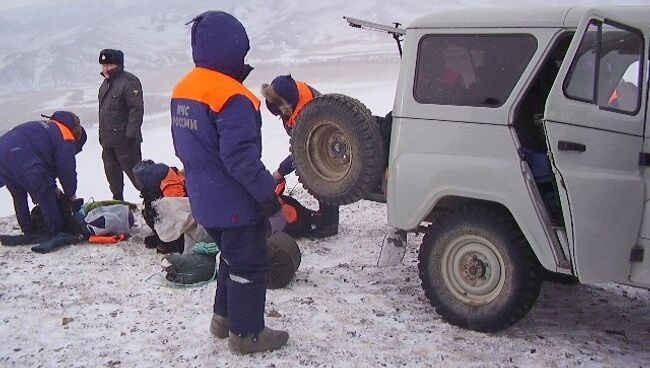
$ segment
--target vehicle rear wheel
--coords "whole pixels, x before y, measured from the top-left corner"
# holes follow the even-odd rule
[[[336,94],[327,94],[314,99],[303,108],[293,129],[291,139],[291,149],[298,178],[308,192],[322,202],[334,205],[342,205],[356,202],[377,186],[384,172],[386,151],[383,145],[379,126],[367,108],[359,101],[347,96]]]
[[[477,206],[469,206],[452,211],[430,226],[423,240],[419,256],[419,266],[420,276],[425,293],[431,304],[446,321],[457,326],[483,332],[495,332],[509,327],[522,319],[532,307],[538,296],[541,288],[541,278],[540,267],[521,232],[511,218],[505,214],[488,208]]]

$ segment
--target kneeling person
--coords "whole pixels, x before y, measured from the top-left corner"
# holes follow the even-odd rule
[[[0,137],[0,181],[4,182],[13,199],[16,216],[21,229],[26,234],[36,232],[31,220],[27,196],[31,197],[33,202],[39,205],[47,226],[47,234],[53,236],[61,231],[63,224],[57,205],[57,189],[55,181],[58,178],[63,188],[63,196],[69,200],[75,199],[77,187],[76,154],[80,152],[86,141],[86,134],[80,123],[79,118],[73,113],[65,111],[56,111],[48,120],[27,122],[19,125]]]

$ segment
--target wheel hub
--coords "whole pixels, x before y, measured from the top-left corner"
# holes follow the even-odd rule
[[[468,280],[474,281],[484,277],[486,273],[486,270],[488,266],[475,255],[463,265],[465,270],[464,274]]]
[[[325,120],[317,123],[308,136],[306,148],[308,161],[312,170],[324,180],[330,182],[336,182],[345,178],[351,169],[352,161],[349,142],[344,132],[332,122]]]
[[[347,155],[347,148],[343,139],[340,136],[337,135],[330,137],[328,144],[329,148],[329,154],[332,158],[337,159],[344,159]]]
[[[455,239],[446,247],[441,260],[441,269],[444,282],[451,293],[458,299],[470,305],[477,306],[488,304],[498,296],[505,282],[505,268],[503,259],[495,246],[486,239],[475,235],[466,235]]]

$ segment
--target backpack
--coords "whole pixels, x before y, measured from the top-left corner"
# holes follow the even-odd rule
[[[127,205],[119,204],[97,207],[92,210],[86,215],[85,220],[89,229],[93,235],[113,235],[128,234],[130,229],[135,223],[134,215],[133,214]]]

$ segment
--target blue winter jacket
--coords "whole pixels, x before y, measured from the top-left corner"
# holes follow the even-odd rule
[[[69,197],[76,195],[77,183],[76,163],[75,156],[79,148],[72,132],[73,126],[72,120],[60,119],[59,123],[52,121],[32,121],[20,124],[0,137],[0,163],[3,167],[3,175],[6,183],[16,183],[24,186],[24,174],[29,171],[42,170],[52,178],[58,178],[63,188],[65,195]]]
[[[198,16],[192,28],[193,57],[196,67],[177,83],[173,92],[171,104],[172,134],[176,154],[182,162],[186,173],[186,186],[193,214],[197,221],[205,227],[220,229],[240,226],[263,221],[260,205],[274,199],[275,181],[261,161],[261,119],[259,109],[260,101],[240,83],[251,69],[244,62],[244,57],[249,49],[248,37],[242,24],[227,13],[211,11]]]
[[[289,75],[277,76],[272,82],[271,85],[275,92],[280,96],[295,110],[301,96],[295,80]],[[295,169],[293,154],[289,154],[280,164],[278,168],[278,173],[283,176],[291,174]],[[279,110],[272,104],[266,100],[267,106],[272,114],[276,115],[280,114]],[[320,92],[311,86],[307,85],[313,98],[321,96]],[[286,119],[283,119],[283,123],[288,134],[291,135],[291,128],[287,126]]]

